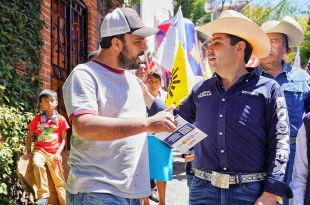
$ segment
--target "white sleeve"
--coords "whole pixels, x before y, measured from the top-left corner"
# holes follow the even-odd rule
[[[299,129],[296,141],[296,149],[295,160],[293,168],[293,172],[291,186],[293,193],[294,198],[293,199],[293,205],[304,205],[304,198],[306,189],[308,173],[308,164],[307,149],[307,145],[306,132],[304,124],[303,123],[300,129]]]
[[[96,79],[91,72],[85,69],[81,69],[83,64],[73,70],[70,75],[67,79],[63,87],[63,91],[64,101],[66,107],[67,113],[69,117],[73,114],[81,114],[90,113],[96,115],[98,114],[97,93],[96,93],[98,85],[97,84]]]

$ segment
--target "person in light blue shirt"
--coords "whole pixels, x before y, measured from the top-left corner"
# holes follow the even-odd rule
[[[257,70],[260,75],[276,80],[280,85],[284,93],[288,109],[288,113],[290,122],[290,156],[285,177],[285,181],[288,185],[291,181],[296,147],[295,143],[298,130],[302,123],[302,117],[304,113],[308,113],[310,110],[310,77],[307,72],[299,68],[287,64],[284,60],[284,55],[289,52],[291,47],[297,47],[304,40],[304,34],[301,27],[293,18],[286,16],[280,21],[268,21],[262,24],[261,28],[267,33],[271,43],[271,49],[270,53],[267,57],[259,59],[260,64]],[[284,204],[289,204],[286,200]]]

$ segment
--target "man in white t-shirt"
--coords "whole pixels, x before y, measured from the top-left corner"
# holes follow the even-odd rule
[[[118,8],[104,18],[101,28],[101,53],[88,63],[78,65],[72,72],[63,86],[64,99],[68,115],[73,127],[71,142],[71,148],[69,160],[70,170],[67,183],[67,205],[80,204],[87,205],[114,204],[131,205],[140,204],[140,198],[150,195],[148,152],[146,137],[146,132],[160,132],[165,131],[172,132],[175,128],[175,122],[169,108],[151,117],[146,117],[146,106],[152,110],[156,110],[159,102],[145,102],[141,88],[135,75],[128,71],[139,67],[140,60],[139,56],[143,54],[146,48],[145,37],[155,34],[156,30],[144,26],[139,16],[134,10],[127,8]]]

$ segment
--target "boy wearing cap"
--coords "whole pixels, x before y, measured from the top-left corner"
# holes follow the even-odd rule
[[[214,204],[243,205],[263,204],[267,205],[276,204],[276,196],[291,197],[291,190],[283,181],[287,161],[289,154],[289,130],[286,105],[283,93],[278,85],[274,80],[259,76],[254,70],[244,67],[251,55],[261,58],[267,56],[270,50],[270,43],[268,38],[261,28],[246,17],[236,11],[228,10],[223,12],[219,18],[198,28],[198,30],[208,35],[211,39],[207,48],[208,62],[216,76],[195,85],[189,96],[175,111],[189,122],[194,123],[200,129],[209,135],[194,147],[195,155],[193,166],[195,175],[191,185],[189,200],[190,205]]]
[[[292,18],[286,15],[281,21],[268,21],[262,24],[261,28],[269,37],[271,44],[271,51],[267,57],[259,59],[260,65],[257,70],[260,75],[276,80],[280,85],[284,93],[287,105],[290,124],[290,155],[286,172],[285,181],[288,185],[291,182],[292,178],[293,167],[296,147],[296,138],[298,130],[301,126],[303,113],[308,113],[310,110],[310,76],[303,70],[299,68],[286,64],[284,60],[284,55],[289,52],[291,48],[299,46],[302,42],[304,38],[304,34],[300,25]],[[289,204],[286,200],[284,204]]]
[[[40,205],[44,205],[48,203],[49,194],[47,173],[46,171],[45,164],[46,164],[50,172],[58,197],[58,201],[60,205],[65,205],[65,182],[63,174],[61,154],[65,146],[66,130],[70,128],[65,118],[57,113],[55,109],[57,106],[57,93],[51,90],[43,90],[39,96],[39,104],[41,113],[34,118],[28,126],[29,132],[26,141],[26,146],[27,154],[31,154],[32,140],[33,136],[36,135],[36,141],[34,142],[33,163],[33,167],[36,185],[38,189],[37,192],[37,200],[34,204]]]
[[[143,93],[136,76],[127,70],[138,69],[140,62],[140,56],[145,52],[146,46],[145,37],[155,34],[156,30],[144,26],[139,16],[134,10],[127,8],[117,8],[111,13],[107,14],[102,23],[101,30],[101,51],[99,55],[87,63],[78,65],[72,72],[63,86],[64,99],[68,115],[73,127],[73,134],[71,140],[71,147],[69,160],[70,170],[67,183],[67,204],[77,204],[114,204],[131,205],[140,204],[140,199],[150,195],[148,155],[146,132],[174,131],[175,127],[173,116],[169,113],[169,109],[147,118],[145,106],[157,111],[157,101],[143,101]]]

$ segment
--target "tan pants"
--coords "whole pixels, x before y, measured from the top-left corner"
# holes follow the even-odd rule
[[[47,164],[51,177],[55,186],[56,192],[57,192],[58,200],[60,205],[65,205],[65,199],[66,195],[65,188],[65,182],[62,171],[58,165],[58,162],[53,160],[54,156],[53,154],[47,153],[40,151],[36,151],[34,152],[33,161],[33,167],[36,184],[36,185],[38,189],[37,194],[37,198],[40,198],[49,197],[48,181],[47,174],[45,166],[45,162]]]

